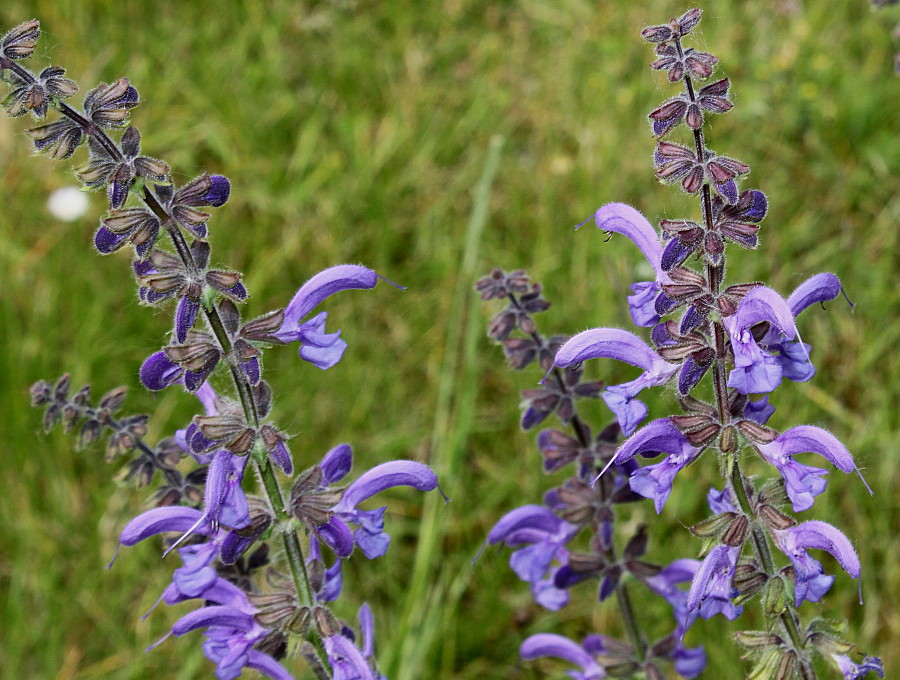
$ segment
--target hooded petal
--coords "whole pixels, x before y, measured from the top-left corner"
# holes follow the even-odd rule
[[[595,222],[597,227],[603,231],[608,232],[620,233],[634,242],[657,273],[657,281],[668,283],[670,280],[660,266],[663,249],[656,231],[642,214],[632,207],[622,203],[609,203],[595,212]]]
[[[319,464],[323,474],[323,485],[328,486],[334,484],[339,481],[348,474],[352,466],[352,449],[350,445],[346,444],[340,444],[329,451],[323,458],[320,464]]]
[[[564,343],[555,356],[556,366],[565,367],[595,358],[609,358],[631,364],[652,373],[671,377],[677,369],[661,358],[653,349],[637,336],[627,331],[613,328],[596,328],[579,333]]]
[[[246,667],[252,668],[266,675],[274,680],[294,680],[294,676],[287,672],[275,659],[268,655],[255,649],[250,649],[247,654],[247,658]]]
[[[183,370],[176,364],[168,359],[162,350],[151,355],[143,362],[139,373],[142,384],[149,390],[158,391],[178,382],[183,374]]]
[[[663,453],[691,460],[702,450],[692,446],[688,442],[671,420],[666,418],[652,421],[635,433],[620,446],[612,459],[615,464],[621,464],[631,459],[637,454],[650,455],[655,455]]]
[[[730,599],[738,594],[732,584],[732,580],[736,563],[740,552],[739,548],[719,544],[712,549],[699,568],[692,582],[687,601],[688,610],[700,609],[701,615],[705,620],[720,612],[730,620],[737,618],[742,612],[743,608],[733,604]]]
[[[829,273],[820,273],[808,279],[797,287],[785,302],[795,317],[808,307],[816,303],[822,303],[833,300],[840,294],[842,287],[838,277]]]
[[[605,671],[589,653],[580,645],[569,639],[559,635],[546,633],[541,633],[530,637],[523,641],[519,651],[520,657],[526,660],[532,660],[544,657],[552,657],[562,659],[580,667],[582,672],[575,676],[580,680],[598,680],[607,676]]]
[[[357,265],[339,265],[325,270],[317,274],[310,279],[299,289],[285,309],[285,316],[282,328],[287,329],[293,328],[304,317],[326,298],[339,291],[351,289],[373,289],[379,279],[374,271],[365,267]]]
[[[354,545],[353,533],[342,520],[337,517],[332,517],[327,523],[317,526],[316,531],[320,538],[330,547],[338,557],[345,558],[352,553]]]
[[[197,629],[215,626],[237,629],[243,631],[248,631],[253,628],[254,622],[253,618],[250,614],[230,606],[208,606],[191,612],[180,619],[173,625],[172,631],[174,635],[180,636]]]
[[[166,506],[152,509],[143,513],[129,522],[123,530],[120,537],[120,541],[123,545],[132,546],[144,540],[149,537],[160,533],[171,532],[185,533],[193,528],[195,533],[208,533],[208,526],[204,524],[194,528],[203,515],[199,510],[183,506]]]
[[[421,491],[430,491],[437,487],[437,478],[434,472],[424,464],[412,461],[399,460],[381,464],[369,470],[352,483],[345,491],[341,500],[332,510],[337,513],[351,512],[356,506],[380,492],[396,486],[410,486]]]
[[[790,340],[796,336],[796,327],[794,321],[794,315],[786,302],[777,292],[767,287],[761,286],[753,289],[742,299],[735,313],[725,319],[725,324],[729,329],[746,330],[763,321],[767,321],[775,327]]]
[[[365,657],[374,657],[374,618],[371,609],[367,603],[363,603],[358,612],[358,620],[360,628],[360,632],[363,639],[363,645],[362,652]]]
[[[333,635],[324,638],[323,642],[328,661],[333,671],[333,680],[376,680],[371,669],[360,651],[349,639],[341,635]]]
[[[859,577],[861,568],[859,559],[851,543],[843,533],[828,523],[812,519],[779,533],[786,534],[787,538],[783,541],[782,548],[787,548],[786,554],[793,560],[792,554],[796,555],[798,549],[820,549],[829,552],[849,575],[855,579]]]
[[[487,541],[491,545],[506,541],[508,537],[512,536],[524,529],[530,529],[543,533],[552,534],[557,532],[564,521],[543,505],[526,505],[512,511],[503,516],[494,526],[488,534]],[[509,543],[514,546],[517,543]]]
[[[843,472],[850,473],[856,468],[852,456],[843,444],[829,432],[819,427],[802,425],[792,428],[783,433],[770,443],[757,445],[761,452],[769,462],[784,461],[787,456],[808,452],[819,454]]]

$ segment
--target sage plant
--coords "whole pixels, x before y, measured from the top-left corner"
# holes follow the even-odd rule
[[[555,633],[539,633],[526,639],[520,647],[521,658],[557,657],[573,663],[582,669],[569,673],[577,680],[595,680],[609,675],[628,678],[639,672],[652,679],[665,678],[663,670],[670,662],[681,676],[695,679],[707,665],[704,647],[685,648],[682,637],[698,615],[687,610],[687,586],[701,565],[696,559],[679,559],[664,567],[642,559],[648,548],[647,528],[643,524],[627,535],[618,537],[616,520],[621,518],[623,506],[644,499],[629,486],[629,476],[639,468],[633,460],[614,467],[595,484],[598,472],[608,466],[615,453],[622,429],[617,421],[593,431],[578,410],[579,399],[599,397],[606,387],[602,381],[585,381],[579,366],[564,372],[553,366],[554,357],[567,338],[559,336],[546,337],[539,332],[534,316],[550,307],[539,286],[521,271],[507,273],[497,269],[476,284],[483,300],[506,299],[506,305],[489,323],[488,336],[502,344],[509,366],[517,371],[536,363],[547,377],[542,386],[523,391],[521,428],[530,432],[553,414],[570,432],[543,428],[536,437],[545,474],[571,468],[571,476],[545,494],[541,504],[527,504],[504,515],[489,532],[486,543],[511,546],[510,566],[521,580],[529,583],[534,600],[547,610],[558,611],[570,603],[569,589],[582,583],[597,581],[597,600],[605,603],[613,594],[629,640],[623,641],[607,635],[589,634],[580,644]],[[639,581],[646,590],[637,596],[642,602],[647,591],[661,597],[671,608],[675,624],[655,640],[648,640],[648,631],[658,627],[644,606],[638,612],[628,579]]]
[[[654,157],[656,178],[698,198],[700,217],[660,221],[658,232],[637,209],[621,203],[604,204],[592,218],[604,234],[621,234],[636,244],[655,272],[654,280],[634,283],[628,303],[635,326],[649,329],[650,344],[634,333],[616,328],[594,328],[571,337],[556,352],[548,380],[556,377],[556,369],[580,372],[584,361],[602,358],[625,362],[643,370],[637,380],[606,387],[600,395],[614,414],[626,438],[593,481],[602,488],[608,476],[628,475],[630,490],[651,500],[661,515],[681,470],[701,459],[722,471],[722,487],[707,494],[713,515],[690,529],[704,540],[702,563],[693,575],[685,604],[688,616],[738,618],[743,608],[755,603],[765,615],[766,629],[736,631],[735,640],[755,662],[747,677],[757,680],[816,679],[816,657],[826,659],[848,680],[883,673],[881,660],[861,654],[836,626],[807,611],[827,593],[835,579],[809,551],[824,550],[855,580],[862,567],[850,540],[836,527],[815,518],[801,521],[788,513],[808,511],[825,488],[828,470],[797,462],[793,456],[813,452],[844,473],[860,472],[850,452],[831,432],[816,426],[798,425],[781,432],[766,424],[776,407],[768,399],[784,381],[809,381],[815,374],[810,345],[802,342],[795,318],[810,306],[836,299],[843,291],[837,275],[821,273],[800,284],[786,299],[762,282],[732,283],[725,281],[727,246],[756,250],[768,200],[762,191],[741,186],[751,169],[747,164],[709,149],[704,132],[706,118],[732,110],[729,78],[711,79],[719,59],[683,44],[702,18],[697,8],[670,22],[645,28],[641,36],[656,47],[652,68],[666,73],[669,81],[684,88],[648,114],[656,142]],[[645,389],[672,385],[683,412],[648,420],[648,407],[637,398]],[[562,656],[582,667],[572,677],[597,678],[619,673],[596,667],[604,649],[593,641]],[[670,140],[670,135],[684,131],[688,146]],[[637,467],[636,460],[660,457],[660,461]]]
[[[347,484],[353,454],[349,444],[336,444],[319,460],[305,460],[297,473],[286,434],[272,418],[273,391],[263,377],[264,350],[298,342],[300,358],[324,371],[341,361],[347,346],[339,331],[326,331],[327,311],[314,312],[329,296],[344,290],[372,290],[382,277],[363,265],[336,265],[311,277],[284,307],[247,319],[241,310],[249,295],[239,271],[211,267],[210,211],[227,203],[232,186],[224,175],[205,173],[178,187],[171,181],[168,163],[142,153],[142,135],[131,123],[131,111],[143,101],[127,77],[101,84],[89,91],[80,110],[67,103],[79,89],[60,67],[50,66],[37,73],[23,66],[40,37],[39,22],[31,19],[0,38],[0,71],[11,92],[3,104],[11,117],[30,114],[41,123],[28,131],[37,152],[56,160],[68,159],[84,144],[88,161],[75,172],[85,189],[103,191],[109,209],[94,237],[94,247],[103,255],[130,248],[139,301],[149,307],[174,306],[172,328],[163,348],[150,354],[140,368],[140,380],[148,390],[183,389],[196,395],[198,415],[184,415],[184,427],[155,445],[147,441],[147,415],[117,415],[125,399],[125,388],[112,389],[94,405],[88,385],[71,395],[68,375],[51,384],[41,380],[30,389],[34,405],[45,407],[44,424],[48,430],[61,421],[83,447],[107,434],[107,458],[129,457],[123,477],[144,488],[158,478],[153,507],[139,514],[121,530],[120,545],[130,546],[158,535],[166,535],[166,554],[176,549],[181,562],[160,599],[169,605],[196,599],[200,606],[174,623],[172,635],[204,630],[203,653],[216,664],[216,677],[228,680],[250,667],[279,680],[293,677],[280,662],[298,648],[317,678],[381,680],[374,658],[373,616],[366,604],[359,611],[360,645],[353,631],[331,611],[342,590],[342,562],[355,553],[373,559],[385,554],[391,540],[385,529],[385,508],[364,509],[360,506],[382,490],[402,485],[425,491],[436,489],[438,479],[426,465],[405,459],[381,463]],[[60,116],[48,122],[51,110]]]

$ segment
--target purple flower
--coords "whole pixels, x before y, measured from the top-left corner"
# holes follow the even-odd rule
[[[255,618],[257,611],[249,602],[245,593],[237,587],[223,579],[219,578],[198,597],[211,604],[188,614],[177,621],[171,630],[174,635],[179,636],[204,627],[207,640],[203,646],[204,654],[217,665],[216,677],[220,680],[231,680],[240,676],[243,668],[253,668],[276,680],[292,680],[292,676],[270,656],[253,648],[256,644],[268,636],[271,631],[259,625]]]
[[[607,676],[603,667],[595,660],[595,655],[602,653],[604,646],[602,637],[598,635],[591,635],[585,638],[581,646],[567,638],[556,634],[540,633],[532,636],[523,641],[519,651],[521,658],[527,660],[532,660],[543,657],[553,657],[562,659],[580,667],[580,671],[569,670],[568,674],[575,680],[599,680]]]
[[[815,603],[827,592],[834,580],[834,576],[826,575],[821,564],[807,553],[808,548],[825,550],[833,555],[845,571],[855,579],[860,576],[860,563],[856,553],[847,537],[834,527],[824,522],[815,520],[802,523],[783,531],[773,530],[773,535],[776,543],[793,564],[796,581],[795,588],[795,606],[800,606],[804,599]]]
[[[777,352],[776,359],[781,366],[784,377],[796,382],[804,382],[810,380],[815,374],[816,370],[809,358],[810,345],[796,341],[791,341],[778,333],[775,329],[771,328],[761,342],[770,352]],[[795,318],[804,310],[813,304],[834,300],[843,290],[838,276],[828,273],[820,273],[808,279],[795,289],[788,298],[786,303]]]
[[[687,607],[687,591],[676,586],[682,583],[688,583],[692,581],[701,564],[698,560],[690,559],[679,559],[674,561],[655,575],[645,578],[644,582],[649,588],[662,597],[672,606],[675,619],[679,629],[682,634],[688,630],[699,614],[695,611],[689,611]]]
[[[642,496],[653,499],[656,511],[660,514],[670,494],[675,475],[699,456],[703,449],[692,446],[670,419],[658,419],[648,424],[632,435],[616,452],[609,464],[622,464],[632,459],[638,454],[654,456],[663,453],[668,456],[659,463],[644,467],[632,473],[630,484],[633,491]]]
[[[724,318],[724,324],[730,336],[736,368],[729,375],[728,386],[736,389],[743,394],[773,392],[782,380],[783,370],[781,363],[756,341],[751,330],[754,325],[766,321],[788,340],[793,339],[797,333],[793,315],[786,302],[772,289],[765,287],[757,287],[750,291],[741,301],[735,313]]]
[[[403,460],[384,463],[367,471],[344,490],[328,488],[339,481],[350,471],[352,464],[352,448],[346,444],[341,444],[327,453],[318,467],[318,482],[295,484],[291,501],[297,515],[340,557],[349,557],[355,542],[370,560],[387,552],[391,537],[384,531],[385,506],[375,510],[362,510],[357,507],[373,496],[387,489],[398,486],[409,486],[421,491],[429,491],[437,488],[437,477],[425,464]],[[337,491],[341,498],[329,508],[316,498],[332,497]],[[351,533],[348,524],[356,525],[357,529]],[[308,477],[312,471],[307,471],[298,481]],[[326,521],[322,520],[322,511],[326,512]]]
[[[730,600],[739,594],[732,584],[735,566],[740,553],[740,548],[719,544],[712,549],[703,562],[693,579],[687,600],[688,611],[699,610],[700,616],[706,620],[721,612],[728,620],[735,620],[743,611],[743,607],[734,605]]]
[[[820,428],[812,426],[797,426],[781,434],[769,444],[757,444],[757,449],[766,461],[775,466],[784,478],[787,493],[792,502],[793,509],[798,512],[808,509],[813,505],[814,497],[824,492],[827,483],[823,477],[828,474],[826,470],[799,463],[792,458],[795,454],[810,452],[819,454],[843,472],[850,473],[855,469],[853,458],[844,445],[830,433]]]
[[[349,638],[339,634],[324,637],[323,642],[328,661],[333,671],[333,680],[378,680],[361,652]]]
[[[340,331],[329,333],[324,332],[328,312],[322,312],[309,320],[301,321],[305,317],[326,298],[339,291],[351,289],[373,289],[378,281],[378,275],[370,269],[356,265],[339,265],[325,270],[314,276],[299,289],[285,309],[283,325],[273,336],[285,343],[299,341],[301,345],[299,352],[300,357],[324,370],[333,366],[341,360],[347,345],[340,337]]]
[[[875,672],[880,679],[884,677],[883,665],[880,658],[867,656],[858,664],[853,662],[848,655],[832,653],[831,657],[842,673],[845,680],[861,680],[869,675],[870,672]]]
[[[579,530],[578,526],[564,521],[543,505],[526,505],[508,513],[498,521],[488,534],[487,543],[493,545],[503,542],[510,547],[524,546],[514,551],[510,557],[510,566],[520,579],[529,583],[535,600],[544,607],[554,611],[563,607],[568,601],[568,591],[555,587],[554,578],[559,567],[551,565],[555,561],[565,565],[569,554],[565,546]]]
[[[184,371],[180,366],[169,360],[164,351],[158,351],[147,358],[140,367],[139,376],[143,385],[150,391],[159,391],[171,385],[179,383],[183,379]]]
[[[644,373],[633,381],[609,387],[601,395],[606,403],[616,416],[625,436],[632,433],[649,412],[646,405],[634,398],[646,387],[664,385],[678,372],[678,366],[669,364],[641,339],[627,331],[611,328],[595,328],[580,333],[568,340],[557,352],[555,362],[557,366],[565,367],[595,358],[609,358],[624,362],[644,369]]]
[[[655,305],[661,291],[661,284],[673,283],[668,274],[661,268],[661,260],[663,249],[657,233],[644,216],[632,207],[622,203],[610,203],[596,211],[594,218],[597,227],[603,231],[620,233],[634,242],[651,265],[656,273],[655,281],[634,283],[631,287],[634,294],[628,297],[629,308],[634,322],[637,326],[648,327],[655,325],[661,319]]]

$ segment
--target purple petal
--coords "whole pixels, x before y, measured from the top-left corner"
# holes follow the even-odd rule
[[[568,340],[557,352],[555,362],[557,366],[565,367],[595,358],[610,358],[642,368],[647,371],[656,372],[665,371],[670,365],[642,340],[631,332],[613,328],[596,328],[581,332]],[[678,369],[671,366],[670,376]]]
[[[535,529],[542,532],[550,534],[556,533],[564,522],[546,507],[541,505],[526,505],[510,512],[503,516],[494,526],[488,534],[487,540],[488,544],[496,544],[505,541],[508,537],[523,528]]]
[[[268,452],[274,464],[278,466],[285,474],[289,476],[293,474],[293,465],[291,455],[285,443],[279,440],[272,449]]]
[[[117,234],[104,227],[100,227],[94,236],[94,245],[101,254],[109,254],[118,250],[124,246],[130,233]]]
[[[660,262],[662,270],[669,271],[682,263],[695,249],[694,245],[683,243],[678,237],[670,239],[662,253]]]
[[[285,316],[282,328],[291,329],[314,308],[330,295],[343,290],[354,289],[373,289],[379,279],[373,270],[357,265],[339,265],[325,270],[314,276],[299,289],[285,309]]]
[[[751,201],[749,206],[742,214],[743,219],[758,223],[764,219],[767,213],[767,199],[763,192],[756,190],[751,190]]]
[[[242,371],[245,375],[248,382],[251,386],[255,386],[259,384],[261,377],[261,369],[259,360],[256,356],[249,359],[241,363],[240,366]]]
[[[215,207],[219,207],[227,202],[230,195],[230,182],[225,176],[219,175],[211,175],[209,178],[209,191],[202,197],[203,204]]]
[[[332,566],[326,569],[324,575],[324,582],[321,589],[317,594],[316,599],[323,602],[329,602],[337,600],[340,596],[343,587],[342,564],[342,559],[337,559]]]
[[[769,462],[786,460],[787,456],[808,452],[819,454],[843,472],[850,473],[856,468],[852,456],[843,444],[829,432],[814,426],[797,426],[783,433],[770,443],[757,445],[761,452]]]
[[[253,617],[245,612],[229,606],[208,606],[192,612],[183,617],[172,626],[172,634],[180,636],[197,629],[215,626],[238,629],[244,631],[249,631],[254,625]]]
[[[333,516],[327,523],[318,526],[316,530],[319,536],[334,552],[338,557],[343,558],[349,557],[353,550],[354,546],[354,541],[353,534],[349,528],[341,519]]]
[[[730,204],[736,204],[738,197],[737,185],[733,180],[729,180],[721,184],[715,184],[716,191]]]
[[[678,382],[678,393],[686,396],[701,379],[711,365],[711,363],[698,364],[690,355],[684,362],[679,373]]]
[[[268,655],[255,649],[250,649],[247,654],[247,660],[246,667],[252,668],[266,675],[274,680],[294,680],[294,676],[286,671],[275,659]]]
[[[764,286],[755,288],[748,293],[741,301],[734,315],[725,318],[725,322],[729,329],[745,330],[762,321],[767,321],[774,326],[785,336],[789,339],[793,339],[796,334],[796,327],[794,321],[794,315],[788,305],[779,294],[770,288]]]
[[[139,372],[141,382],[148,390],[158,391],[178,382],[183,374],[182,369],[176,364],[168,359],[162,350],[151,355],[143,363]]]
[[[526,660],[532,660],[544,657],[552,657],[562,659],[580,667],[583,673],[578,676],[580,680],[598,680],[606,676],[605,671],[582,646],[560,635],[545,633],[541,633],[527,638],[522,644],[519,651],[520,657]]]
[[[851,543],[844,534],[834,527],[825,522],[813,520],[802,523],[783,532],[789,535],[790,539],[784,543],[795,550],[808,548],[825,550],[831,554],[848,574],[855,579],[859,578],[861,566],[857,555]],[[786,552],[790,558],[790,552]]]
[[[337,513],[352,511],[356,506],[380,492],[396,486],[410,486],[421,491],[430,491],[437,487],[437,477],[426,465],[412,461],[399,460],[381,464],[363,474],[346,489],[341,500],[332,510]]]
[[[754,401],[748,401],[744,409],[744,417],[760,424],[765,425],[774,413],[776,408],[768,402],[768,395],[764,395],[761,399]]]
[[[739,549],[719,544],[714,547],[699,568],[692,582],[687,601],[688,610],[698,609],[706,600],[710,602],[705,611],[701,609],[702,618],[709,618],[716,613],[722,613],[731,621],[741,613],[741,608],[734,607],[729,599],[738,593],[731,583],[736,562],[739,555]]]
[[[363,603],[358,612],[358,619],[360,628],[360,632],[363,639],[363,645],[362,652],[365,657],[374,657],[374,618],[371,609],[367,603]]]
[[[692,459],[702,450],[690,445],[678,428],[668,419],[659,419],[649,423],[634,434],[620,446],[612,460],[617,464],[621,464],[639,454],[645,455],[650,454],[655,455],[661,453]]]
[[[177,343],[182,344],[186,341],[188,332],[193,327],[200,304],[198,300],[193,299],[187,296],[182,296],[180,299],[176,309],[174,327],[174,331]]]
[[[627,296],[627,300],[630,314],[635,325],[641,327],[651,327],[659,322],[660,316],[657,310],[657,301],[660,296],[660,285],[655,282],[639,282],[631,285],[632,295]]]
[[[634,242],[638,247],[657,273],[657,280],[668,283],[668,275],[663,272],[660,263],[663,250],[656,231],[642,214],[632,207],[622,203],[610,203],[600,208],[595,214],[595,222],[598,228],[604,231],[622,234]]]
[[[331,485],[339,481],[348,474],[352,466],[352,449],[350,445],[346,444],[340,444],[329,451],[324,457],[319,465],[323,474],[323,484],[326,486]]]
[[[808,307],[816,303],[822,303],[833,300],[840,294],[842,287],[838,277],[829,273],[820,273],[808,279],[797,287],[788,298],[786,302],[792,313],[795,317]]]
[[[684,454],[671,454],[659,463],[646,466],[632,474],[629,480],[631,489],[636,493],[649,499],[653,499],[656,512],[660,514],[671,493],[674,479],[678,472],[695,460],[701,449],[694,449]]]
[[[368,664],[362,654],[350,640],[341,635],[333,635],[323,638],[324,648],[333,671],[333,680],[376,680]]]
[[[161,533],[170,532],[184,533],[193,528],[195,533],[208,533],[208,527],[205,523],[196,528],[197,522],[202,518],[202,513],[197,509],[181,506],[168,506],[155,508],[143,513],[129,522],[123,530],[120,537],[120,541],[123,545],[132,546],[151,536]]]

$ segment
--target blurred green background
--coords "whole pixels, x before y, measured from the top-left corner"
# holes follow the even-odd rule
[[[647,277],[640,255],[629,242],[571,228],[606,201],[628,201],[653,220],[695,215],[693,201],[653,181],[647,112],[676,90],[648,67],[653,52],[638,33],[691,7],[679,2],[589,2],[578,0],[387,2],[91,2],[6,0],[0,8],[0,27],[39,17],[44,32],[32,67],[61,64],[85,92],[97,82],[128,76],[145,101],[132,118],[144,135],[143,152],[169,161],[178,183],[205,171],[225,173],[233,182],[232,200],[211,219],[213,261],[246,272],[250,316],[281,306],[307,277],[332,264],[361,262],[409,288],[343,293],[324,306],[350,345],[343,363],[323,374],[286,349],[266,355],[266,376],[274,385],[276,422],[293,434],[294,459],[302,469],[339,441],[355,445],[357,472],[394,457],[413,457],[433,464],[452,503],[404,489],[390,495],[391,551],[374,564],[351,560],[337,613],[350,619],[364,596],[375,608],[381,668],[393,679],[562,677],[563,665],[521,664],[516,657],[520,640],[536,631],[621,633],[614,606],[597,606],[592,585],[574,589],[571,605],[558,614],[541,611],[508,567],[508,551],[490,551],[471,561],[496,519],[562,480],[542,475],[533,435],[518,431],[518,390],[534,385],[536,374],[512,374],[482,329],[496,308],[478,302],[471,286],[492,267],[524,268],[542,283],[554,307],[540,318],[544,333],[572,333],[596,325],[630,326],[624,301],[629,283]],[[748,185],[766,190],[771,203],[758,253],[731,249],[729,281],[764,279],[784,293],[819,270],[837,273],[858,307],[853,315],[841,301],[804,313],[800,327],[820,374],[809,384],[787,384],[775,395],[777,428],[806,423],[826,426],[852,450],[877,496],[869,498],[857,478],[832,472],[829,489],[803,517],[832,521],[854,539],[863,563],[863,607],[853,581],[841,572],[821,611],[849,624],[851,639],[884,658],[889,678],[900,663],[900,548],[897,531],[898,263],[898,82],[893,73],[892,31],[900,16],[895,8],[875,13],[864,0],[740,2],[707,2],[698,45],[715,53],[733,84],[735,109],[706,129],[710,146],[753,166]],[[126,252],[100,259],[89,247],[104,201],[94,195],[88,216],[70,224],[53,219],[45,207],[51,190],[74,183],[70,165],[33,157],[23,130],[30,121],[0,118],[0,327],[3,453],[0,510],[0,678],[208,678],[214,669],[200,654],[198,634],[143,653],[186,609],[160,609],[142,622],[176,565],[151,544],[124,551],[112,571],[103,570],[123,526],[148,495],[118,487],[100,449],[74,452],[70,437],[40,431],[40,413],[28,407],[27,386],[67,372],[99,394],[121,383],[132,388],[126,408],[152,414],[151,442],[184,425],[197,407],[187,394],[144,394],[135,378],[142,359],[165,342],[170,313],[138,307]],[[683,528],[705,516],[704,492],[718,477],[712,458],[680,476],[660,522],[647,504],[627,516],[628,525],[652,519],[650,559],[661,562],[696,553],[700,545]],[[685,642],[707,644],[710,678],[741,677],[731,626],[719,619],[695,625]],[[630,366],[595,362],[588,375],[613,382],[636,376]],[[651,396],[651,415],[670,413],[672,393]],[[601,405],[589,405],[589,418],[607,419]],[[818,554],[829,571],[840,570],[828,555]],[[753,459],[750,472],[772,473]]]

